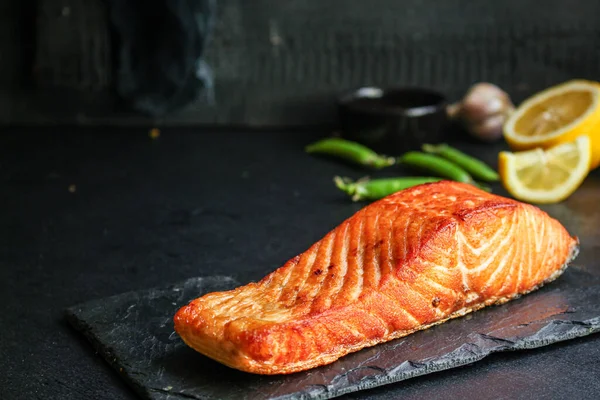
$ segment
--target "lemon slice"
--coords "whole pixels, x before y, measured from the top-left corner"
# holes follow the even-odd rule
[[[526,151],[513,153],[504,151],[499,154],[499,171],[503,185],[509,193],[519,200],[535,203],[553,203],[562,201],[571,195],[581,184],[589,172],[589,166],[591,159],[590,141],[588,136],[580,136],[575,141],[561,144],[546,150],[540,148]]]
[[[571,142],[581,135],[589,135],[592,157],[590,168],[593,169],[600,165],[600,83],[584,80],[572,80],[545,90],[536,94],[523,102],[508,119],[504,126],[504,136],[511,149],[515,151],[529,150],[540,147],[546,149],[562,143]]]

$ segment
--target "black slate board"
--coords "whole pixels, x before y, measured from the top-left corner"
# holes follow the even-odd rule
[[[494,352],[535,348],[600,331],[600,279],[572,266],[558,280],[535,292],[501,306],[491,307],[415,334],[349,355],[330,365],[305,372],[284,376],[259,376],[232,370],[189,349],[173,331],[172,317],[180,306],[204,293],[232,288],[240,284],[232,278],[223,276],[195,278],[164,288],[127,293],[78,305],[67,310],[67,316],[71,324],[88,338],[97,350],[139,394],[148,399],[251,399],[266,398],[289,399],[325,399],[475,362]]]

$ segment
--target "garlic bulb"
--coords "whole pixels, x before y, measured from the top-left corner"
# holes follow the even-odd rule
[[[461,102],[449,106],[447,111],[450,118],[459,120],[471,135],[481,140],[489,142],[497,140],[502,137],[502,128],[507,119],[514,110],[514,106],[508,94],[495,85],[488,83],[477,83],[471,87],[464,97]]]

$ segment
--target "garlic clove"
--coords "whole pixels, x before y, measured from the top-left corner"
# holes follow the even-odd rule
[[[491,115],[502,113],[506,106],[506,101],[502,98],[490,96],[489,94],[475,93],[472,96],[465,98],[461,108],[462,112],[462,117],[474,121],[479,121],[484,120]]]
[[[453,105],[454,109],[448,111],[448,115],[452,118],[459,119],[471,135],[479,139],[486,141],[491,141],[499,139],[502,134],[502,128],[508,115],[514,110],[514,106],[508,94],[497,86],[490,83],[477,83],[470,88],[460,103]]]
[[[506,114],[498,114],[468,126],[467,127],[468,132],[475,137],[481,140],[488,142],[496,141],[502,137],[503,128],[504,124],[508,118]]]

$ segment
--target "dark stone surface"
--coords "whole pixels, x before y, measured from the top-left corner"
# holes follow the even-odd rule
[[[0,302],[0,399],[82,399],[121,400],[138,398],[125,382],[91,347],[88,341],[65,321],[64,310],[74,305],[126,292],[164,286],[198,276],[227,275],[242,283],[260,278],[309,246],[364,205],[351,203],[333,187],[332,176],[341,174],[357,179],[367,172],[337,162],[305,155],[301,147],[323,135],[319,132],[252,132],[200,131],[196,129],[164,129],[158,141],[149,140],[147,129],[78,129],[68,127],[47,129],[17,129],[0,131]],[[482,399],[513,398],[596,398],[600,390],[600,334],[532,350],[494,354],[475,364],[345,396],[353,399],[374,398],[379,400],[436,398],[463,399],[475,392]],[[600,171],[594,171],[572,197],[563,203],[542,207],[581,239],[581,252],[574,265],[596,276],[600,276]],[[495,165],[497,153],[504,145],[489,146],[460,141],[457,146]],[[384,177],[406,172],[394,169],[370,174]],[[493,191],[506,194],[497,184]],[[69,191],[69,185],[76,185],[74,194]]]
[[[236,371],[198,354],[183,343],[173,329],[172,318],[178,308],[202,294],[235,288],[240,284],[228,277],[194,278],[166,288],[127,293],[73,307],[66,311],[71,324],[88,338],[100,354],[145,398],[159,400],[178,399],[326,399],[473,363],[495,352],[530,349],[591,334],[600,331],[600,278],[571,268],[557,281],[536,292],[502,306],[491,307],[412,335],[351,354],[327,366],[286,376],[259,376]]]

